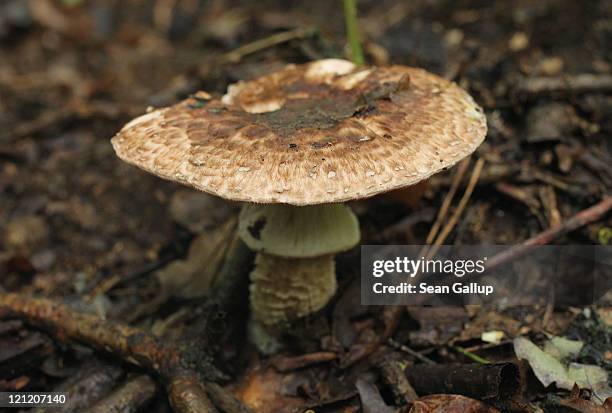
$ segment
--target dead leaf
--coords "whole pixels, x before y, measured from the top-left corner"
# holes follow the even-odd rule
[[[514,340],[514,350],[518,358],[527,360],[537,378],[544,386],[548,386],[554,383],[559,388],[571,390],[576,383],[579,387],[590,389],[599,397],[604,399],[612,394],[612,389],[609,389],[607,372],[599,366],[575,363],[571,363],[567,367],[557,358],[547,352],[543,351],[529,340],[523,337],[519,337]]]
[[[607,413],[612,411],[612,398],[606,399],[602,405],[598,405],[592,401],[587,400],[581,397],[581,393],[578,386],[574,386],[570,395],[568,398],[559,400],[559,404],[582,413]]]
[[[437,394],[423,397],[413,402],[411,407],[409,413],[499,413],[498,410],[483,403],[477,400],[469,398],[464,396],[451,394]]]
[[[305,403],[302,398],[284,395],[282,390],[285,386],[285,381],[291,376],[277,373],[274,368],[270,368],[264,369],[256,368],[248,371],[243,377],[233,393],[243,404],[255,413],[275,413],[292,412]]]
[[[191,298],[205,296],[208,292],[223,262],[227,249],[235,233],[236,219],[230,219],[225,224],[214,230],[202,233],[192,241],[186,259],[174,261],[154,273],[163,289],[164,293],[181,298]]]
[[[544,352],[545,352],[560,360],[572,358],[572,359],[578,356],[584,345],[584,343],[580,341],[576,340],[571,340],[566,338],[554,336],[545,343],[544,348]]]
[[[350,319],[364,315],[367,311],[367,307],[360,305],[360,285],[359,280],[353,280],[339,298],[334,308],[333,313],[332,329],[334,334],[334,338],[345,348],[349,347],[354,343],[358,336],[358,332],[354,328]]]

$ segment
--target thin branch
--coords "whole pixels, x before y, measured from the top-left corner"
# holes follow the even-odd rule
[[[387,344],[397,350],[410,354],[424,363],[429,364],[437,364],[435,361],[418,352],[403,344],[402,344],[391,338],[387,339]]]
[[[113,391],[110,395],[99,401],[86,412],[88,413],[124,413],[137,412],[151,401],[157,390],[157,385],[148,375],[139,375],[128,380],[120,386],[117,390]]]
[[[466,206],[477,183],[483,168],[485,160],[481,158],[476,163],[464,194],[450,219],[444,227],[432,246],[428,248],[424,247],[420,252],[426,257],[431,258],[436,254],[442,244],[453,229]],[[379,340],[373,343],[363,350],[358,356],[343,364],[344,367],[360,360],[375,352],[378,347],[392,337],[396,330],[404,310],[404,306],[386,306],[383,312],[384,329]],[[456,192],[467,167],[470,161],[464,161],[461,165],[453,180],[449,193],[452,191]],[[447,195],[446,199],[441,208],[446,209],[438,214],[440,223],[448,210],[453,197]],[[430,234],[438,231],[431,229]]]
[[[312,365],[336,360],[338,356],[335,352],[321,351],[322,352],[308,353],[303,355],[291,357],[278,357],[270,362],[280,372],[287,372],[307,367]]]
[[[588,74],[569,75],[556,77],[536,77],[526,79],[518,84],[516,92],[519,96],[524,98],[533,99],[546,95],[552,95],[566,93],[577,95],[591,93],[604,93],[612,91],[612,75],[606,74]]]
[[[238,63],[243,57],[292,40],[306,38],[314,35],[318,31],[314,28],[299,28],[275,34],[252,42],[239,47],[221,56],[221,62]]]
[[[426,239],[425,244],[429,245],[433,243],[437,234],[448,211],[455,195],[466,172],[470,162],[470,158],[467,158],[461,161],[452,179],[451,185],[442,203],[435,221],[430,230]]]
[[[498,253],[489,259],[487,263],[487,269],[489,270],[510,261],[518,258],[528,253],[533,246],[548,244],[558,237],[601,219],[612,209],[612,196],[606,196],[602,201],[580,212],[558,225],[552,227],[524,241],[520,244],[516,245]]]
[[[65,305],[52,300],[35,298],[19,294],[0,292],[0,315],[7,314],[22,318],[35,327],[45,329],[61,340],[70,340],[80,342],[95,348],[115,354],[127,362],[135,364],[160,375],[166,387],[172,407],[179,413],[213,413],[218,412],[208,398],[204,385],[200,383],[198,373],[185,366],[187,353],[182,345],[159,338],[143,330],[118,323],[104,320],[95,315],[75,312]]]
[[[476,163],[465,191],[456,209],[451,217],[438,236],[431,249],[429,250],[427,255],[430,257],[434,256],[437,252],[455,226],[467,205],[480,176],[485,162],[483,158],[480,158]]]

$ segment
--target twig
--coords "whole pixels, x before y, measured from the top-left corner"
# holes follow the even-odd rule
[[[396,404],[405,405],[419,398],[417,394],[404,373],[406,366],[397,353],[393,352],[386,355],[386,356],[378,365],[381,375],[386,384],[390,387],[394,395]]]
[[[235,398],[227,391],[222,387],[215,383],[211,382],[206,385],[208,395],[216,406],[220,408],[224,413],[251,413],[251,411],[245,406]]]
[[[280,372],[286,372],[303,368],[315,364],[336,360],[338,356],[336,353],[332,352],[322,351],[323,352],[318,352],[306,354],[294,357],[279,357],[273,360],[272,361],[272,365]]]
[[[434,256],[454,227],[466,206],[477,183],[484,165],[484,159],[480,158],[476,163],[464,194],[450,219],[435,240],[430,248],[424,248],[421,253],[429,258]],[[386,311],[386,318],[388,322],[384,331],[382,341],[383,342],[390,338],[393,334],[399,322],[400,317],[403,312],[403,307],[397,306]],[[464,174],[469,162],[463,161],[454,179],[449,192],[456,192],[458,186]],[[448,201],[444,200],[441,210],[444,209],[439,215],[441,222],[446,214],[452,200],[452,196],[447,196]],[[438,232],[432,229],[429,234]]]
[[[544,207],[544,211],[547,217],[549,222],[549,226],[553,226],[558,225],[562,222],[562,216],[558,208],[557,199],[554,188],[550,185],[545,186],[541,186],[539,189],[539,195],[541,199],[542,203]]]
[[[407,346],[400,343],[391,338],[386,341],[392,347],[403,352],[405,352],[413,356],[427,364],[437,364],[435,361],[412,349]]]
[[[430,230],[426,239],[425,244],[429,245],[433,243],[441,225],[446,216],[455,195],[466,172],[470,162],[469,157],[461,161],[452,179],[451,185],[438,212],[436,219]]]
[[[450,219],[444,227],[434,242],[431,249],[426,254],[430,257],[434,256],[455,226],[468,203],[472,193],[477,183],[483,168],[485,160],[481,157],[476,163],[465,191],[458,205]]]
[[[451,348],[461,354],[475,362],[482,364],[489,364],[491,363],[487,359],[483,358],[472,352],[465,349],[465,348],[458,346],[452,346]]]
[[[346,34],[351,48],[352,61],[358,65],[364,65],[365,61],[361,44],[359,35],[357,17],[357,10],[355,0],[343,0],[346,30]]]
[[[572,76],[568,76],[549,78],[551,77],[538,77],[526,79],[518,85],[517,92],[520,96],[528,98],[533,98],[545,95],[549,95],[561,93],[582,94],[595,92],[602,93],[612,91],[612,76],[608,74],[580,74]]]
[[[557,238],[576,229],[594,222],[605,216],[612,208],[612,196],[606,196],[603,200],[593,206],[581,211],[564,222],[548,229],[536,235],[517,245],[500,252],[489,259],[487,263],[487,269],[489,270],[527,254],[533,246],[548,244]]]
[[[495,185],[495,189],[501,193],[511,198],[520,202],[528,207],[530,211],[535,212],[539,210],[540,206],[540,202],[529,194],[523,189],[513,185],[509,184],[503,181],[499,182]]]
[[[52,300],[34,298],[12,293],[0,293],[0,314],[7,313],[24,319],[35,327],[46,329],[60,340],[74,340],[117,355],[128,362],[142,367],[160,375],[165,384],[173,408],[179,413],[212,413],[217,411],[208,399],[204,386],[199,380],[198,373],[185,366],[189,364],[187,352],[183,346],[173,342],[165,341],[143,330],[118,323],[104,320],[95,315],[75,312],[66,306]]]
[[[472,193],[477,183],[483,168],[485,160],[481,158],[476,163],[464,194],[461,199],[455,211],[436,239],[431,248],[425,248],[420,252],[429,258],[435,255],[446,238],[451,232],[468,203]],[[363,350],[358,357],[351,359],[349,363],[343,363],[345,367],[362,359],[375,352],[380,345],[388,341],[393,335],[399,324],[399,321],[404,310],[404,306],[386,306],[383,311],[384,329],[381,335],[380,340],[373,343]],[[469,163],[465,161],[461,165],[453,182],[457,181],[457,188]],[[442,207],[446,210],[439,214],[441,223],[448,210],[452,197],[448,196],[449,201],[445,201]],[[452,184],[449,192],[457,190]],[[429,232],[434,234],[438,230],[433,230]]]
[[[194,372],[183,372],[183,377],[179,376],[172,377],[166,387],[169,397],[170,403],[174,410],[180,413],[217,413],[217,409],[212,404],[208,397],[207,391]]]
[[[275,34],[265,38],[257,40],[239,47],[221,56],[221,62],[238,63],[243,57],[268,48],[274,46],[296,39],[300,39],[312,36],[318,31],[314,28],[299,28]]]
[[[120,387],[107,397],[98,402],[87,411],[87,413],[135,413],[150,402],[157,390],[157,385],[149,376],[143,375],[139,375],[128,380]]]
[[[541,226],[543,228],[547,227],[547,223],[541,212],[541,202],[530,194],[525,190],[521,188],[507,183],[507,182],[502,181],[495,184],[495,189],[501,193],[521,203],[526,206],[533,216],[537,219]]]
[[[68,393],[70,400],[69,406],[63,413],[73,413],[82,412],[102,399],[112,391],[125,376],[123,369],[106,363],[102,364],[96,360],[88,361],[67,378],[52,389],[53,392]],[[32,413],[45,413],[45,408],[34,409]]]

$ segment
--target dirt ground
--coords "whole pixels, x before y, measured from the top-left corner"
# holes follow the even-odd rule
[[[0,291],[57,299],[75,310],[137,326],[167,340],[186,340],[191,367],[224,396],[209,395],[220,411],[287,412],[297,411],[336,412],[530,411],[605,412],[612,407],[590,391],[543,385],[531,360],[508,374],[508,362],[516,362],[516,337],[527,337],[540,346],[553,335],[581,342],[583,347],[573,360],[612,373],[612,314],[609,306],[557,307],[551,302],[530,308],[398,309],[359,306],[359,250],[338,257],[339,294],[325,310],[294,326],[280,355],[264,357],[245,344],[248,315],[246,281],[232,286],[233,303],[220,304],[210,296],[224,257],[214,254],[231,240],[236,206],[159,179],[117,159],[109,139],[129,120],[152,107],[170,105],[201,89],[219,97],[231,82],[256,77],[289,64],[331,57],[348,58],[341,1],[119,0],[8,0],[0,2]],[[557,225],[612,194],[612,2],[555,0],[523,1],[366,0],[357,2],[367,62],[376,65],[399,64],[421,67],[462,85],[486,111],[489,133],[474,157],[486,161],[468,205],[445,244],[516,244]],[[126,389],[132,411],[170,412],[167,390],[147,366],[134,367],[114,351],[98,351],[4,313],[0,310],[0,391],[79,390],[70,411],[85,411],[135,380],[144,394]],[[451,183],[453,170],[432,177],[422,198],[379,197],[351,204],[361,221],[364,243],[423,244]],[[608,214],[548,243],[611,245],[612,216]],[[477,391],[459,391],[461,384],[447,387],[437,377],[464,376]],[[495,380],[516,375],[515,389],[506,395]],[[500,331],[504,338],[493,342],[482,341],[483,333]],[[202,248],[200,259],[186,260],[190,249]],[[410,387],[420,396],[438,394],[415,403]],[[418,384],[418,371],[434,383]],[[452,370],[476,365],[471,373]],[[221,407],[223,396],[233,401]]]

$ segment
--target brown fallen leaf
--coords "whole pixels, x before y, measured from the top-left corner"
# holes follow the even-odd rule
[[[477,400],[469,398],[464,396],[452,394],[437,394],[423,397],[413,402],[411,407],[408,413],[499,413],[498,410],[483,403]]]
[[[16,391],[20,390],[29,384],[31,378],[27,376],[20,376],[16,378],[11,380],[0,380],[0,391]]]
[[[290,377],[286,375],[277,373],[274,368],[253,368],[248,371],[232,393],[248,408],[255,413],[289,413],[302,406],[305,402],[302,398],[290,396],[284,394],[285,383]]]
[[[159,280],[163,293],[172,296],[183,298],[203,297],[208,293],[218,274],[235,231],[235,219],[230,219],[215,229],[201,233],[195,237],[191,244],[186,258],[174,261],[154,272],[154,276]]]
[[[578,386],[575,384],[569,397],[565,399],[561,399],[559,402],[560,405],[577,411],[583,413],[609,413],[612,409],[612,397],[607,398],[602,405],[598,405],[592,401],[584,399],[580,396],[581,392]]]

